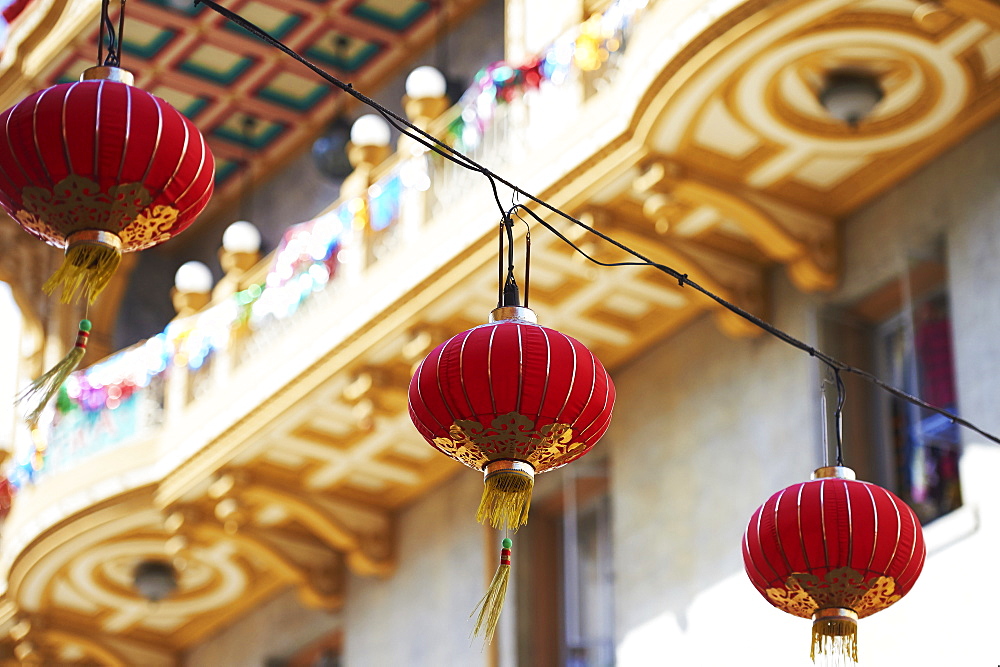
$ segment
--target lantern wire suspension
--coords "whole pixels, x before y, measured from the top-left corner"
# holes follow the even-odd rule
[[[211,0],[194,0],[195,5],[204,4],[257,37],[301,63],[327,82],[375,110],[394,128],[444,158],[471,171],[481,173],[490,184],[495,201],[505,222],[512,212],[525,213],[593,263],[602,266],[649,266],[666,274],[678,282],[678,286],[691,288],[785,343],[810,355],[834,370],[838,378],[840,372],[853,374],[898,398],[941,415],[953,423],[975,432],[996,444],[1000,444],[1000,437],[988,432],[967,420],[886,383],[872,373],[845,363],[813,347],[703,287],[686,274],[656,262],[523,189],[414,125],[396,113],[356,90],[351,83],[342,82],[260,28],[241,16]],[[640,261],[604,262],[591,257],[525,204],[516,204],[509,213],[502,205],[496,183],[502,184],[541,208],[578,226],[634,257]]]
[[[521,306],[518,286],[515,277],[515,257],[513,227],[514,223],[513,219],[520,205],[516,204],[509,211],[505,212],[499,228],[499,251],[498,255],[499,269],[499,287],[497,307],[512,306]],[[528,229],[525,233],[525,245],[524,307],[529,307],[530,263],[530,227],[518,213],[517,218],[523,222]],[[505,274],[504,261],[504,239],[505,235],[507,239],[507,265]]]
[[[832,366],[832,371],[834,376],[837,392],[837,405],[834,414],[834,418],[836,453],[836,465],[841,467],[844,465],[843,458],[843,408],[846,398],[846,389],[838,368]]]
[[[100,28],[98,43],[98,53],[97,62],[98,66],[113,67],[119,67],[121,63],[121,52],[124,30],[124,24],[126,0],[120,0],[119,24],[116,32],[114,24],[110,17],[110,0],[103,0],[102,5]],[[103,51],[105,39],[105,31],[107,31],[108,53],[105,58]]]

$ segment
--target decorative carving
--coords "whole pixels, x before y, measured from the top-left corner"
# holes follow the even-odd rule
[[[126,183],[113,186],[105,192],[93,181],[80,175],[72,174],[61,180],[52,190],[40,187],[26,187],[23,191],[23,209],[17,212],[16,218],[23,227],[46,242],[58,247],[65,247],[65,238],[70,232],[88,229],[100,229],[121,235],[126,250],[139,251],[171,238],[170,229],[175,225],[179,212],[175,207],[159,205],[150,208],[151,197],[147,189],[140,183]]]
[[[538,473],[562,466],[579,456],[585,447],[583,442],[573,441],[573,430],[567,424],[551,423],[537,428],[531,419],[516,412],[511,412],[495,418],[488,427],[475,420],[458,420],[450,428],[451,438],[437,438],[433,441],[439,449],[470,467],[480,470],[491,461],[509,459],[528,461]]]
[[[895,594],[895,582],[892,577],[880,576],[865,580],[862,574],[851,568],[846,567],[828,571],[824,577],[808,573],[795,573],[789,576],[783,588],[771,588],[766,591],[768,598],[779,608],[791,614],[810,619],[818,609],[837,607],[847,608],[856,612],[859,618],[870,615],[889,606],[902,597]]]

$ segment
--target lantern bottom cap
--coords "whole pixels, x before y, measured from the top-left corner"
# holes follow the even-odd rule
[[[66,238],[67,246],[62,264],[43,286],[44,291],[50,294],[58,288],[62,288],[61,301],[68,304],[81,296],[89,303],[93,303],[110,281],[121,261],[123,243],[121,238],[113,233],[101,230],[81,230],[71,234]]]
[[[484,489],[476,519],[481,523],[490,525],[496,529],[509,528],[516,529],[527,522],[535,475],[534,468],[527,462],[516,460],[500,460],[491,462],[484,467]]]
[[[857,663],[858,658],[857,635],[857,613],[848,608],[828,608],[818,610],[814,613],[813,618],[811,657],[815,663],[817,656],[827,656],[826,663],[840,664]]]

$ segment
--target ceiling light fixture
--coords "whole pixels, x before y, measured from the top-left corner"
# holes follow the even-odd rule
[[[854,127],[867,118],[884,97],[884,91],[876,75],[869,72],[854,70],[837,70],[827,74],[822,88],[818,94],[818,100],[831,116]]]

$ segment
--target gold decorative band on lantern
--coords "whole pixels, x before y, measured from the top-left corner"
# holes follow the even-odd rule
[[[101,230],[90,229],[73,232],[66,239],[67,244],[63,263],[43,286],[43,290],[50,295],[57,287],[62,287],[61,302],[68,303],[74,301],[79,294],[85,297],[89,303],[93,303],[110,281],[121,260],[123,244],[121,238],[113,233]]]
[[[535,472],[533,466],[522,460],[498,460],[488,463],[484,468],[484,491],[477,514],[477,519],[480,523],[488,524],[497,529],[508,528],[516,529],[527,522]]]
[[[502,306],[493,310],[490,315],[489,322],[492,323],[509,320],[519,321],[537,324],[537,318],[535,314],[531,309],[520,306]]]
[[[843,466],[827,466],[816,469],[812,474],[812,480],[830,478],[852,480],[856,480],[856,474],[851,468]]]
[[[823,655],[828,657],[827,664],[838,665],[845,665],[849,662],[857,663],[858,657],[857,634],[857,624],[858,616],[856,612],[849,608],[831,607],[817,610],[813,616],[813,623],[811,657],[815,662],[817,655]]]
[[[96,66],[85,69],[81,75],[80,81],[99,80],[103,80],[124,83],[128,85],[134,85],[134,75],[127,70],[121,68],[108,66]]]

